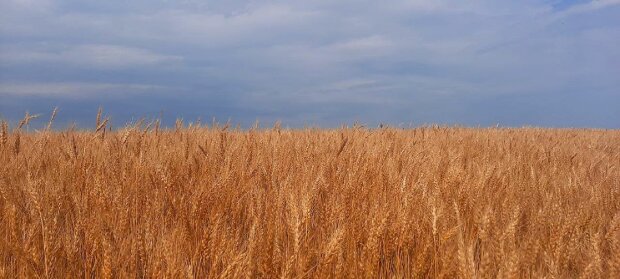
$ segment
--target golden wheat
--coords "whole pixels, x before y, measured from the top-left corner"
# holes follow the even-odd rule
[[[208,127],[195,123],[186,127],[180,119],[171,130],[141,123],[105,134],[108,121],[98,112],[96,131],[53,131],[48,128],[40,132],[20,131],[33,117],[28,115],[12,133],[4,122],[0,134],[0,277],[32,278],[101,277],[172,277],[176,278],[299,277],[401,277],[444,278],[467,277],[490,278],[500,277],[611,278],[620,273],[620,131],[564,129],[476,129],[432,126],[409,129],[369,129],[358,126],[352,128],[291,130],[282,128],[241,130],[215,124]]]

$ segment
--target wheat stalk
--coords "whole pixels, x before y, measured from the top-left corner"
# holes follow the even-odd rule
[[[51,130],[51,128],[52,124],[56,117],[58,111],[58,107],[55,107],[52,112],[51,115],[50,120],[49,120],[45,130],[47,131]]]
[[[9,130],[7,122],[3,121],[0,121],[0,144],[1,146],[5,146],[8,144],[8,140]]]

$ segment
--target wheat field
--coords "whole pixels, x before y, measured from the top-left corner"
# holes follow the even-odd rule
[[[26,131],[23,127],[28,118],[17,126],[0,125],[0,278],[13,278],[433,278],[620,278],[620,131],[585,129],[422,127],[408,129],[390,128],[371,129],[359,126],[334,129],[283,129],[279,127],[241,130],[224,125],[184,125],[180,120],[175,128],[163,129],[156,123],[140,123],[111,131],[106,120],[98,119],[97,130],[87,131],[77,129]]]

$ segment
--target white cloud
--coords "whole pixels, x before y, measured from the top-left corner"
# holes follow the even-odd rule
[[[112,68],[122,67],[145,66],[154,65],[162,63],[179,61],[181,58],[177,56],[171,56],[159,54],[148,50],[114,45],[81,45],[63,52],[59,55],[61,60],[68,61],[78,64],[89,66]]]
[[[54,63],[67,64],[85,67],[109,69],[149,66],[168,63],[182,62],[182,57],[170,55],[161,54],[144,49],[115,45],[108,45],[86,44],[85,45],[67,46],[56,46],[52,45],[48,47],[38,45],[30,50],[21,46],[12,46],[0,48],[0,61],[3,63]]]
[[[14,9],[16,10],[21,9],[27,9],[30,11],[35,11],[39,12],[49,10],[53,5],[53,0],[0,0],[0,7]]]
[[[592,1],[572,6],[565,10],[554,14],[546,19],[549,19],[544,23],[548,24],[572,16],[585,13],[594,12],[598,10],[614,6],[620,4],[620,0],[594,0]]]
[[[338,42],[332,45],[327,46],[333,50],[341,52],[357,53],[362,52],[380,52],[394,45],[390,40],[377,35],[374,35],[366,37],[353,39],[346,41],[342,42]]]
[[[0,96],[25,96],[48,97],[61,97],[86,98],[103,94],[122,96],[126,94],[139,94],[152,93],[166,88],[161,86],[145,84],[125,84],[103,83],[67,82],[46,83],[36,82],[34,83],[0,83]]]

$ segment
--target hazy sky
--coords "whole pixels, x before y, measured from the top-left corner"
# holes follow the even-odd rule
[[[296,1],[92,0],[0,0],[0,117],[15,120],[26,111],[48,114],[56,106],[60,107],[60,124],[70,121],[92,126],[98,106],[102,106],[117,126],[140,117],[164,116],[168,121],[180,116],[188,120],[216,118],[246,125],[257,120],[267,124],[277,120],[291,126],[315,125],[330,127],[358,122],[374,125],[381,123],[415,125],[426,123],[481,125],[620,128],[620,0],[568,1],[537,0],[381,1],[318,0]]]

